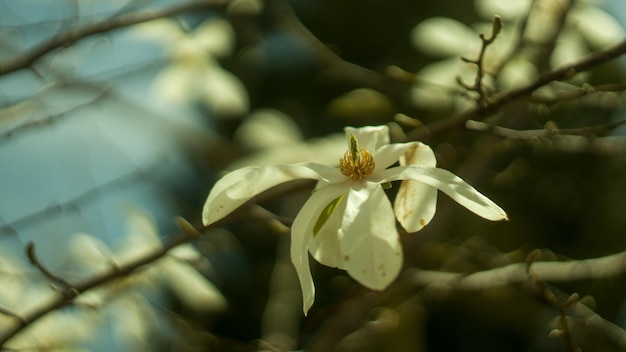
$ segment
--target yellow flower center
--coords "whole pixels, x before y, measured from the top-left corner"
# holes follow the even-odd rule
[[[373,173],[375,165],[372,154],[364,147],[359,147],[357,137],[352,133],[350,140],[350,150],[348,150],[340,160],[340,172],[353,180],[360,180]]]

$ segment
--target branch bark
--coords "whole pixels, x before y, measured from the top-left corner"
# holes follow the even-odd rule
[[[0,75],[6,74],[26,68],[30,66],[49,53],[56,49],[70,45],[79,40],[96,34],[103,33],[113,30],[130,26],[141,23],[182,13],[211,8],[216,9],[222,8],[229,3],[227,0],[202,0],[204,1],[191,2],[156,10],[147,10],[123,15],[118,17],[99,20],[82,26],[78,26],[57,34],[56,36],[44,41],[23,53],[0,62]]]
[[[585,71],[616,58],[626,53],[626,39],[620,43],[604,50],[593,53],[578,61],[541,74],[532,82],[525,86],[502,93],[493,97],[487,104],[467,110],[448,119],[434,122],[423,127],[412,131],[407,136],[407,140],[415,140],[428,141],[433,135],[437,135],[447,131],[459,128],[463,128],[468,120],[480,120],[494,113],[508,103],[528,96],[539,88],[548,84],[554,81],[566,79],[573,76],[578,73]]]

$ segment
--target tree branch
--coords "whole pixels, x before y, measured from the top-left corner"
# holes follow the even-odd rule
[[[560,135],[585,136],[596,136],[603,135],[612,130],[622,125],[626,124],[626,119],[620,120],[604,124],[579,128],[559,129],[545,129],[523,130],[517,130],[488,124],[480,121],[468,120],[465,125],[466,129],[482,132],[486,132],[500,137],[524,140],[529,139],[548,138]]]
[[[537,279],[541,282],[570,282],[589,279],[609,278],[617,276],[626,272],[626,251],[603,257],[565,262],[547,262],[517,263],[473,273],[468,275],[448,272],[425,270],[416,270],[407,276],[411,283],[422,288],[434,284],[454,290],[481,291],[487,289],[510,285],[523,286],[533,282],[529,289],[536,289]],[[558,300],[559,304],[566,302],[568,310],[573,318],[581,321],[584,326],[605,337],[621,350],[626,350],[626,331],[618,326],[606,320],[579,301]],[[529,265],[532,265],[532,278],[529,274]]]
[[[116,267],[115,270],[95,276],[81,283],[71,285],[66,281],[51,273],[36,260],[34,263],[47,277],[56,282],[61,282],[70,286],[75,294],[69,298],[64,292],[50,302],[18,320],[17,324],[5,330],[0,338],[0,349],[14,336],[44,316],[56,310],[65,306],[74,299],[85,292],[131,274],[138,269],[163,257],[172,249],[179,245],[198,238],[200,231],[182,219],[178,221],[181,222],[182,232],[158,249],[125,265]],[[27,247],[29,259],[33,262],[31,254],[33,248],[32,244]],[[16,313],[10,315],[16,317]],[[202,231],[208,229],[203,227]]]
[[[33,242],[29,242],[26,247],[26,254],[30,262],[45,276],[51,281],[60,285],[60,290],[66,298],[71,299],[79,294],[79,291],[69,282],[63,278],[53,273],[46,267],[41,263],[39,259],[36,255],[35,249],[35,245]]]
[[[53,37],[44,41],[23,53],[0,62],[0,75],[10,73],[30,66],[47,54],[56,49],[67,46],[79,40],[95,34],[108,32],[112,30],[130,26],[137,24],[186,12],[210,8],[221,8],[228,4],[228,0],[202,0],[204,1],[193,2],[177,5],[162,9],[145,11],[140,11],[123,15],[113,18],[107,18],[84,25],[75,27],[60,33]]]
[[[620,43],[612,47],[593,53],[578,61],[541,74],[532,82],[528,85],[493,96],[487,104],[469,109],[448,119],[434,122],[423,127],[412,131],[407,136],[407,140],[428,140],[431,136],[440,134],[453,129],[462,128],[468,120],[485,118],[495,112],[506,104],[524,97],[528,97],[533,92],[539,88],[554,81],[566,79],[571,77],[580,72],[588,70],[596,66],[616,58],[626,53],[626,39]]]

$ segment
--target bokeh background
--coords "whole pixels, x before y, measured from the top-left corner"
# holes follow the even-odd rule
[[[238,0],[197,3],[160,0],[82,1],[0,0],[0,309],[0,333],[16,323],[13,314],[26,316],[59,292],[29,261],[25,248],[31,241],[43,266],[74,284],[157,250],[182,231],[175,220],[180,216],[199,227],[202,206],[211,187],[224,171],[244,166],[307,161],[336,164],[346,148],[342,127],[389,124],[395,142],[415,133],[436,152],[439,166],[461,176],[505,209],[511,221],[495,223],[482,220],[441,194],[435,219],[420,233],[402,235],[406,269],[388,291],[368,292],[341,271],[311,263],[318,293],[309,316],[302,316],[298,282],[288,257],[289,238],[288,225],[312,190],[313,183],[293,183],[269,191],[233,218],[130,276],[110,282],[32,324],[3,345],[7,350],[68,351],[290,351],[571,351],[620,351],[607,333],[589,328],[582,319],[570,318],[574,345],[550,332],[559,327],[559,308],[527,285],[507,285],[471,291],[433,283],[422,285],[411,280],[417,269],[468,274],[523,261],[533,249],[542,249],[537,261],[593,259],[626,251],[626,130],[618,125],[626,118],[626,58],[620,57],[510,102],[496,112],[477,116],[482,122],[517,130],[533,130],[533,136],[454,126],[423,134],[423,126],[433,126],[476,106],[478,94],[457,81],[473,84],[477,67],[459,58],[475,59],[481,50],[480,32],[490,37],[492,16],[499,15],[504,27],[483,58],[485,98],[529,84],[537,75],[625,40],[626,4],[620,0],[411,1],[407,0]],[[626,276],[622,275],[560,282],[553,289],[566,295],[578,292],[584,303],[617,327],[626,328]],[[117,21],[121,24],[57,46],[32,62],[8,73],[7,65],[58,35]],[[137,21],[137,17],[155,15],[152,21]]]

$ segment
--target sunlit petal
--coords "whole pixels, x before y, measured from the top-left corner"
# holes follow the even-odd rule
[[[223,218],[242,205],[253,197],[266,190],[279,184],[289,181],[299,179],[320,179],[320,175],[310,168],[305,166],[304,165],[276,165],[260,167],[251,167],[239,169],[229,173],[217,181],[210,193],[204,205],[202,216],[204,225],[211,224]]]
[[[312,235],[313,227],[322,210],[334,199],[341,195],[342,191],[345,191],[346,184],[332,184],[316,190],[302,208],[296,217],[292,226],[291,237],[291,258],[297,273],[301,286],[303,297],[303,311],[305,316],[314,302],[315,289],[310,270],[307,246]]]
[[[309,250],[313,257],[321,264],[331,267],[336,267],[340,269],[344,269],[342,256],[340,248],[340,242],[342,234],[341,230],[343,215],[345,211],[347,202],[344,196],[340,203],[315,236],[313,236],[309,242]],[[344,195],[348,192],[349,186],[346,186]]]
[[[351,127],[345,127],[344,129],[349,144],[351,134],[353,134],[357,137],[359,144],[367,149],[371,152],[373,152],[382,146],[390,143],[389,134],[389,128],[385,125],[380,126],[369,126],[357,128]],[[350,147],[348,144],[348,148]]]
[[[411,142],[407,143],[398,143],[385,145],[376,150],[374,154],[374,159],[375,165],[374,174],[378,171],[385,169],[390,166],[397,162],[412,146],[418,144],[422,144],[415,142]]]
[[[403,255],[395,223],[395,219],[390,203],[381,186],[375,185],[358,189],[351,189],[348,195],[346,210],[344,214],[343,237],[341,241],[341,251],[343,255],[344,264],[350,276],[368,288],[378,290],[385,289],[398,275],[402,266]]]
[[[382,183],[397,180],[412,180],[425,183],[442,191],[457,202],[476,214],[488,220],[503,220],[508,219],[506,213],[495,203],[457,176],[446,170],[437,168],[418,166],[400,166],[395,168],[385,170],[376,175],[381,178],[377,181]]]
[[[403,180],[400,186],[394,204],[394,212],[398,220],[407,232],[416,232],[420,230],[429,223],[434,216],[436,209],[437,189],[427,184],[411,180]],[[436,167],[436,159],[434,153],[430,147],[421,143],[414,143],[400,159],[400,165],[419,165],[431,167]]]
[[[319,175],[319,179],[327,183],[337,183],[347,181],[348,177],[342,174],[337,167],[333,167],[325,165],[312,163],[302,163],[297,165],[304,166],[312,170]],[[338,157],[337,161],[340,159]]]

